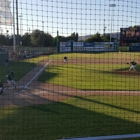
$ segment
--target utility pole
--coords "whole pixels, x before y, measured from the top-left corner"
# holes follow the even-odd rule
[[[42,21],[42,30],[43,36],[42,47],[44,47],[44,21]]]
[[[110,39],[110,43],[111,45],[111,40],[112,28],[112,18],[113,8],[116,7],[116,4],[111,4],[108,6],[112,8],[112,12],[111,10],[110,14],[111,12],[110,16],[111,14],[110,18],[111,26]]]
[[[20,45],[22,48],[22,15],[18,16],[20,17]]]
[[[104,24],[103,35],[105,39],[105,30],[106,28],[105,23],[105,19],[104,22]]]
[[[15,3],[14,5],[14,0],[13,1],[13,52],[17,51],[16,50],[15,47],[16,43],[15,38],[15,5],[14,7]]]
[[[16,13],[17,25],[17,42],[18,50],[20,45],[19,42],[19,28],[18,23],[19,25],[18,20],[18,0],[16,0]]]

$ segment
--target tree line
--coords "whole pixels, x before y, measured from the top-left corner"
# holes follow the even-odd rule
[[[72,35],[66,37],[64,36],[53,37],[51,34],[43,32],[43,31],[37,29],[35,30],[31,33],[26,32],[25,34],[21,36],[22,35],[17,36],[16,34],[15,36],[16,40],[16,44],[20,44],[20,46],[22,42],[22,46],[27,46],[38,47],[42,46],[47,47],[51,47],[52,45],[52,47],[57,45],[57,41],[64,42],[68,42],[66,41],[72,40],[77,42],[78,40],[78,33],[75,33],[75,32],[71,34]],[[3,35],[1,33],[0,38],[0,46],[3,45],[12,46],[13,44],[13,36]]]
[[[56,46],[58,41],[61,42],[65,42],[70,41],[77,42],[79,37],[78,33],[75,33],[75,32],[71,34],[72,35],[66,37],[64,36],[53,37],[51,34],[47,33],[44,32],[37,29],[35,30],[31,33],[26,32],[25,34],[21,36],[21,35],[18,36],[18,40],[20,45],[25,46],[40,47],[42,46],[47,47],[51,47]],[[110,38],[110,35],[105,35],[101,36],[100,33],[97,32],[95,35],[91,36],[85,40],[79,40],[81,42],[109,42]],[[4,45],[11,46],[13,45],[13,36],[4,35],[0,35],[0,45]],[[18,44],[17,39],[16,40],[16,44]],[[15,38],[17,38],[17,35],[15,35]],[[112,37],[112,41],[114,40]]]

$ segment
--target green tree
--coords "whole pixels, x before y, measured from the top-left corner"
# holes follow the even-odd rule
[[[31,38],[30,40],[31,37],[29,33],[25,33],[22,37],[22,45],[25,46],[30,46],[31,44]]]
[[[53,41],[53,45],[56,46],[57,44],[57,36],[56,36]]]
[[[41,31],[37,29],[35,30],[31,33],[31,44],[34,46],[42,46],[42,45],[43,37],[42,39],[43,35],[42,37],[42,31]]]
[[[3,35],[0,35],[0,45],[7,45],[7,37]]]
[[[53,46],[54,38],[48,33],[44,33],[44,46],[47,47]]]
[[[84,41],[85,42],[103,42],[103,40],[99,33],[97,31],[97,33]]]
[[[59,42],[66,42],[67,40],[67,38],[63,36],[58,36],[59,40]],[[56,46],[57,44],[57,35],[53,40],[53,45]]]
[[[110,42],[110,35],[108,34],[106,36],[105,34],[102,38],[104,43],[105,42]]]
[[[75,40],[77,42],[79,37],[78,33],[76,33]]]
[[[72,41],[73,39],[76,43],[78,40],[78,33],[74,33],[76,32],[72,33],[70,37]]]

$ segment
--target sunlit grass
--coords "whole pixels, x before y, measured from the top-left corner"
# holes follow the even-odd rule
[[[110,65],[108,64],[100,64],[96,65],[92,64],[91,65],[87,64],[85,65],[80,64],[82,65],[67,64],[69,65],[65,65],[51,66],[47,67],[43,73],[40,77],[39,80],[43,82],[47,82],[49,83],[61,85],[70,87],[75,88],[86,90],[140,90],[139,82],[140,78],[139,75],[123,75],[116,73],[117,71],[122,70],[127,70],[129,69],[128,65],[124,64],[125,65],[115,64]],[[137,72],[139,69],[139,67],[137,67]]]
[[[135,59],[139,59],[140,55],[140,53],[138,52],[106,52],[96,53],[93,52],[89,53],[57,53],[50,56],[48,57],[53,60],[54,59],[64,59],[62,58],[66,55],[68,58],[69,59],[74,59],[78,58],[85,59],[89,59],[89,58],[93,59],[97,58],[95,59],[131,59],[129,60],[133,59],[131,60]]]
[[[114,135],[121,134],[125,134],[140,133],[140,103],[139,105],[140,96],[110,95],[107,96],[103,95],[96,95],[92,96],[76,96],[67,100],[50,104],[44,105],[39,105],[27,107],[10,107],[0,108],[0,139],[5,140],[11,139],[14,140],[20,139],[25,140],[29,139],[40,140],[38,139],[45,140],[53,140],[65,138],[70,137],[80,137],[99,136]]]

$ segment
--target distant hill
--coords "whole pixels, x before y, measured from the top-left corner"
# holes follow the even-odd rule
[[[79,35],[78,41],[83,41],[90,37],[94,35],[93,33],[92,35],[80,36]],[[116,32],[114,33],[111,34],[112,37],[120,39],[120,32]],[[106,33],[106,35],[109,34],[111,33]],[[103,36],[103,34],[100,35]]]
[[[80,36],[79,35],[78,41],[83,41],[90,37],[94,35],[93,33],[92,35]]]

